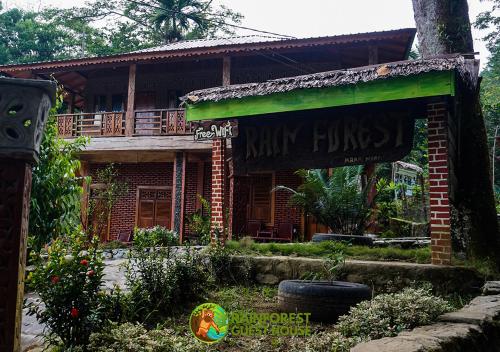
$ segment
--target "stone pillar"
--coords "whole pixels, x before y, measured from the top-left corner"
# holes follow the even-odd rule
[[[184,152],[177,152],[175,155],[173,171],[172,203],[172,229],[178,233],[181,243],[183,238],[184,216],[184,198],[186,163],[186,156]]]
[[[31,183],[31,167],[38,159],[38,154],[44,127],[51,104],[55,99],[55,83],[41,81],[0,78],[0,94],[2,98],[0,102],[0,351],[11,352],[20,352],[20,337],[26,256],[26,249]]]
[[[221,234],[224,232],[224,204],[225,182],[225,168],[226,146],[226,139],[217,139],[213,140],[212,149],[212,185],[211,208],[211,237],[212,243],[214,243],[216,230]]]
[[[447,265],[451,265],[451,242],[450,219],[450,186],[449,143],[448,114],[446,103],[442,102],[429,104],[427,108],[428,129],[429,178],[429,189],[431,246],[432,264]]]

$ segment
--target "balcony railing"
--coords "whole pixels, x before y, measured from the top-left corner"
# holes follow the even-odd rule
[[[66,138],[81,136],[118,136],[125,135],[125,112],[101,112],[99,113],[89,113],[67,114],[57,115],[58,129],[59,136]]]
[[[89,136],[93,137],[106,136],[126,136],[126,112],[100,112],[98,113],[89,113],[65,114],[57,115],[58,129],[59,136],[65,138],[69,138],[81,136]],[[133,135],[137,136],[152,135],[184,135],[192,133],[190,124],[185,121],[185,114],[183,109],[156,109],[154,110],[139,110],[134,112],[133,131]]]
[[[134,135],[181,135],[192,134],[191,125],[185,119],[185,113],[184,109],[154,109],[152,110],[141,110],[135,111],[134,122]]]

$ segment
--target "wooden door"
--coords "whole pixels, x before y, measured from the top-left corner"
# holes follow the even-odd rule
[[[148,187],[139,186],[137,192],[137,209],[136,226],[140,228],[149,228],[157,225],[170,228],[171,222],[171,204],[172,200],[171,187]]]
[[[154,92],[137,92],[135,99],[135,111],[142,111],[135,114],[136,118],[135,129],[135,134],[144,135],[150,135],[159,134],[161,127],[161,118],[155,118],[156,113],[150,110],[156,110],[156,96]]]
[[[250,206],[249,213],[249,219],[256,220],[261,220],[268,224],[272,224],[272,193],[271,191],[273,186],[272,183],[273,179],[272,174],[260,174],[256,175],[252,175],[251,178]]]

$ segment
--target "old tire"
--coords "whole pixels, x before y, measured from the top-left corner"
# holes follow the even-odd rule
[[[349,243],[353,245],[360,245],[373,246],[373,240],[371,237],[363,236],[346,235],[338,234],[324,234],[318,233],[314,234],[311,240],[313,242],[334,241],[341,242],[345,242]]]
[[[371,299],[372,295],[371,289],[367,286],[362,284],[338,281],[331,282],[327,281],[285,280],[279,284],[278,293],[279,306],[281,311],[292,313],[298,312],[303,313],[311,313],[311,320],[331,323],[337,321],[338,317],[347,313],[351,307],[362,301]]]

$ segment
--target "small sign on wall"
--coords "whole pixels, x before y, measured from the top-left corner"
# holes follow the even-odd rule
[[[223,139],[234,138],[238,136],[238,122],[234,120],[226,120],[222,121],[215,121],[197,122],[193,123],[194,125],[194,141],[202,141],[218,139]]]

